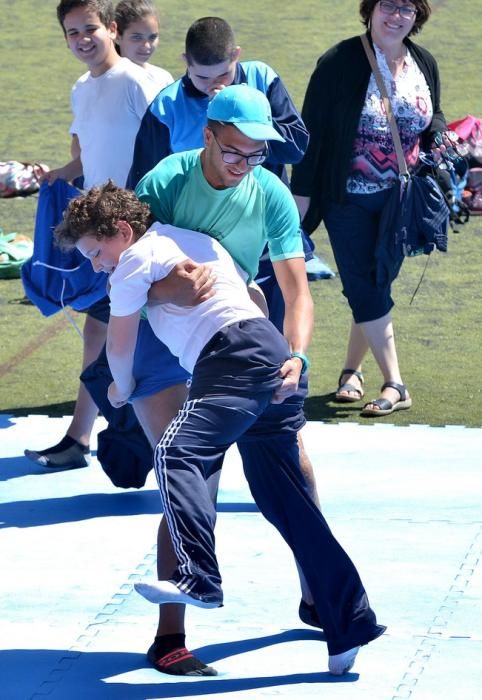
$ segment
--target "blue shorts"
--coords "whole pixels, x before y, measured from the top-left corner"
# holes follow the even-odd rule
[[[258,283],[265,297],[269,312],[269,319],[279,332],[283,333],[283,328],[285,312],[285,306],[281,290],[276,279],[271,261],[268,259],[261,259],[258,274],[255,281]]]
[[[155,335],[148,321],[141,318],[139,325],[137,341],[134,359],[133,374],[136,381],[136,387],[130,400],[152,395],[171,386],[187,382],[191,375],[179,365],[179,361]],[[110,316],[110,301],[108,295],[86,309],[86,313],[93,318],[107,324]]]
[[[181,367],[178,360],[156,336],[147,320],[141,319],[139,326],[136,349],[134,358],[133,375],[136,382],[135,390],[131,396],[131,400],[155,394],[160,391],[174,385],[187,382],[191,375]]]

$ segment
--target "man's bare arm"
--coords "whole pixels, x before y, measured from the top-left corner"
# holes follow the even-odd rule
[[[306,275],[304,258],[294,258],[288,260],[273,262],[274,271],[284,299],[285,305],[284,334],[289,344],[291,352],[306,354],[312,337],[314,320],[314,307]],[[275,402],[280,403],[297,390],[303,364],[301,358],[293,357],[285,363],[281,369],[283,384],[275,396]]]
[[[70,182],[83,174],[82,164],[79,156],[62,167],[48,171],[42,174],[39,181],[47,181],[50,186],[58,179],[62,179]]]

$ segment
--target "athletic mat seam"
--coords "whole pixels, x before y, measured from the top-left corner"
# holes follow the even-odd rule
[[[426,635],[422,637],[414,654],[392,700],[408,700],[439,642],[452,638],[443,630],[468,586],[482,555],[482,526],[475,535],[449,590],[442,604],[434,617]],[[153,545],[152,549],[127,577],[127,581],[121,584],[118,590],[100,610],[66,653],[60,657],[57,663],[35,693],[30,696],[30,700],[38,700],[47,696],[53,691],[55,685],[63,679],[74,663],[96,640],[107,622],[118,615],[122,605],[133,592],[133,583],[141,578],[146,577],[156,566],[157,545]],[[467,525],[467,523],[455,523],[444,519],[419,521],[408,518],[393,518],[388,520],[411,524],[445,523],[452,525]],[[351,522],[364,521],[380,522],[380,518],[351,518]],[[409,635],[410,638],[416,639],[421,637]],[[475,641],[474,637],[468,638]]]
[[[144,558],[141,563],[136,566],[133,573],[129,574],[126,582],[122,583],[118,590],[94,617],[67,652],[59,658],[56,664],[49,673],[47,678],[41,683],[29,700],[37,700],[50,695],[56,684],[63,680],[67,672],[71,669],[73,664],[91,645],[98,637],[107,623],[111,621],[113,617],[118,615],[119,611],[127,599],[133,592],[133,583],[141,578],[146,577],[156,565],[156,544],[153,548]]]
[[[480,528],[473,539],[447,593],[432,622],[417,648],[400,683],[396,689],[396,694],[392,696],[392,700],[409,700],[433,654],[439,643],[445,639],[454,639],[454,636],[450,636],[444,631],[460,600],[464,595],[476,570],[482,559],[482,528]],[[464,637],[462,638],[477,641],[476,637]]]

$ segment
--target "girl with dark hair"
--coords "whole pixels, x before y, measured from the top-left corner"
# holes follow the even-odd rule
[[[115,7],[115,19],[117,26],[117,34],[116,43],[119,54],[146,69],[151,77],[159,82],[160,89],[173,82],[172,76],[165,70],[149,63],[159,43],[159,34],[160,20],[158,11],[154,3],[149,0],[121,0]]]

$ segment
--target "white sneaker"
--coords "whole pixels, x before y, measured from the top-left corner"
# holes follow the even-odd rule
[[[219,602],[207,602],[189,595],[178,588],[172,581],[165,580],[148,583],[140,581],[133,584],[136,591],[150,602],[159,605],[173,603],[189,604],[203,608],[214,608],[219,607],[223,604]]]
[[[354,664],[357,655],[360,649],[360,646],[358,646],[336,655],[330,655],[328,667],[331,674],[340,676],[350,671]]]
[[[316,280],[335,278],[335,274],[324,260],[319,256],[315,255],[308,261],[306,261],[305,265],[307,277],[309,281],[318,281]]]

